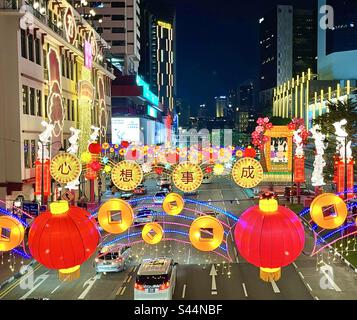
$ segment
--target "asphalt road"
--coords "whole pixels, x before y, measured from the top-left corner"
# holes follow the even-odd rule
[[[259,279],[259,269],[247,263],[243,258],[238,255],[234,245],[233,237],[229,234],[227,238],[228,252],[231,260],[227,259],[228,255],[222,250],[218,250],[223,256],[212,253],[206,253],[198,251],[189,244],[171,241],[163,241],[157,245],[137,244],[132,247],[132,259],[128,268],[124,271],[119,273],[97,274],[93,267],[94,256],[81,266],[81,276],[78,280],[71,282],[59,282],[57,272],[36,264],[33,270],[0,291],[0,299],[13,300],[35,298],[47,298],[53,300],[73,300],[82,299],[97,300],[122,299],[126,300],[133,299],[133,289],[138,265],[143,258],[158,257],[173,257],[178,264],[177,281],[173,299],[193,300],[228,299],[228,300],[243,299],[285,300],[292,299],[357,299],[357,282],[356,275],[338,261],[323,260],[333,265],[334,274],[333,278],[327,280],[328,288],[321,288],[321,280],[323,276],[317,268],[317,263],[322,257],[313,258],[303,255],[292,265],[282,269],[282,278],[276,283],[265,283]],[[230,212],[238,217],[253,203],[242,190],[226,179],[202,186],[197,195],[189,198],[205,201]],[[181,232],[187,233],[190,220],[185,221],[176,217],[164,217],[165,229],[174,229]],[[197,216],[191,210],[205,211],[200,205],[193,204],[186,206],[190,209],[183,214],[192,219]],[[219,213],[218,218],[224,223],[233,226],[233,220]],[[210,274],[213,265],[217,274],[215,278],[216,290],[213,290],[213,278]],[[181,234],[169,235],[181,241],[188,241],[187,237]],[[130,242],[140,240],[140,236],[122,239],[121,243]],[[149,194],[153,195],[157,190],[153,183],[149,183]],[[103,243],[113,240],[116,236],[107,236],[102,239]],[[33,284],[30,290],[27,286],[33,278]],[[184,225],[174,225],[170,223],[181,223]],[[307,242],[311,246],[311,241],[310,237]],[[152,202],[142,205],[150,206]]]

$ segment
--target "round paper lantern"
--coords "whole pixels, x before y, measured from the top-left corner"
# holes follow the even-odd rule
[[[89,152],[93,154],[100,154],[101,152],[101,145],[98,143],[91,143],[88,148]]]
[[[90,162],[92,160],[92,156],[90,152],[86,151],[87,152],[83,152],[81,155],[81,161],[86,164]]]
[[[121,147],[124,148],[128,148],[130,144],[129,143],[128,141],[122,141],[121,143]]]
[[[91,169],[96,172],[98,172],[101,168],[101,164],[97,161],[93,161],[90,166],[91,166]]]
[[[253,206],[243,213],[238,222],[235,229],[235,239],[238,251],[248,262],[260,268],[260,278],[265,281],[279,280],[281,275],[281,268],[294,262],[301,253],[304,247],[305,239],[304,228],[297,215],[288,208],[278,205],[277,200],[270,195],[267,195],[260,200],[258,206]]]
[[[59,278],[64,281],[70,281],[76,279],[80,276],[80,265],[90,258],[97,248],[99,241],[99,233],[97,229],[95,220],[91,218],[89,213],[83,209],[73,206],[69,207],[67,200],[50,203],[50,210],[39,215],[34,221],[30,229],[29,234],[28,243],[31,254],[39,263],[50,269],[55,269],[59,270]]]
[[[248,146],[244,151],[244,157],[246,157],[255,158],[256,154],[256,150],[250,146]]]

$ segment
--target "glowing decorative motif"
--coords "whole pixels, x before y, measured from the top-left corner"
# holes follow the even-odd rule
[[[178,194],[174,193],[169,193],[165,198],[163,202],[163,208],[165,212],[169,215],[173,215],[174,216],[180,214],[184,208],[184,201],[182,197]]]
[[[215,175],[222,175],[224,171],[224,166],[221,164],[216,164],[213,169],[214,176]]]
[[[72,134],[70,138],[69,139],[70,146],[67,150],[67,152],[76,156],[79,148],[78,139],[79,141],[80,130],[79,130],[75,128],[71,127],[70,130]],[[80,183],[79,180],[79,178],[77,178],[77,179],[67,184],[65,187],[66,188],[70,190],[78,190],[78,187]]]
[[[61,153],[56,156],[52,159],[50,167],[50,171],[51,175],[55,181],[65,184],[74,181],[79,178],[81,171],[81,164],[78,158],[72,154],[66,153]]]
[[[345,128],[343,128],[347,125],[347,121],[348,120],[344,119],[342,120],[334,123],[336,139],[338,143],[336,148],[339,155],[343,162],[345,162],[345,148],[346,150],[347,156],[347,160],[348,160],[353,157],[352,156],[352,151],[351,147],[352,141],[347,142],[347,146],[346,144],[346,140],[348,136],[348,134]]]
[[[318,125],[314,125],[312,129],[310,129],[310,131],[315,142],[316,156],[315,154],[314,169],[312,174],[311,181],[313,186],[324,186],[325,184],[324,179],[323,170],[326,164],[324,157],[325,149],[327,148],[327,144],[324,143],[326,137],[325,135],[321,133],[321,127]]]
[[[98,214],[98,221],[100,225],[103,229],[109,233],[115,234],[119,234],[125,232],[132,225],[134,218],[134,213],[132,207],[126,202],[122,200],[118,199],[111,199],[104,203],[100,208]]]
[[[344,201],[338,196],[334,194],[330,193],[325,193],[316,197],[311,204],[310,208],[310,212],[311,218],[319,227],[326,229],[334,229],[340,227],[345,221],[347,217],[348,213],[347,207]]]
[[[260,163],[256,160],[252,158],[244,158],[237,161],[233,167],[232,172],[232,176],[235,183],[241,187],[246,188],[252,188],[258,185],[263,179],[263,169]]]
[[[199,165],[193,163],[185,162],[176,166],[172,173],[172,179],[176,187],[180,190],[184,192],[190,192],[198,189],[202,183],[203,179],[203,173]]]
[[[219,220],[211,216],[202,216],[193,221],[190,227],[189,233],[189,237],[192,244],[198,250],[207,252],[212,251],[218,248],[221,244],[223,240],[224,236],[224,229],[222,225]]]
[[[105,165],[103,169],[105,173],[110,173],[111,171],[111,166],[107,165]]]
[[[91,162],[92,158],[92,156],[90,152],[86,151],[87,152],[83,152],[81,155],[81,161],[86,164],[90,162]]]
[[[112,169],[112,173],[111,176],[112,180],[115,185],[119,190],[128,191],[134,190],[141,183],[143,179],[143,173],[140,166],[135,161],[124,160],[115,165]]]
[[[76,22],[73,13],[72,8],[69,6],[68,6],[65,12],[64,17],[64,23],[65,33],[67,41],[71,44],[74,44],[75,40],[76,40],[77,32]]]
[[[1,216],[0,219],[0,252],[9,251],[15,248],[20,245],[24,238],[25,231],[23,226],[19,221],[12,217],[8,216]],[[3,229],[8,230],[9,234],[5,235],[3,235]]]
[[[45,129],[39,136],[38,149],[38,153],[37,157],[41,162],[43,157],[44,161],[45,160],[50,158],[49,153],[48,146],[50,142],[53,130],[55,125],[47,123],[46,121],[42,121],[41,124]]]
[[[142,169],[145,174],[150,173],[152,171],[152,167],[149,163],[145,163],[142,165]]]
[[[144,226],[142,230],[142,237],[145,242],[149,244],[153,245],[157,244],[162,240],[164,232],[163,229],[160,224],[153,222],[155,223],[149,223]]]

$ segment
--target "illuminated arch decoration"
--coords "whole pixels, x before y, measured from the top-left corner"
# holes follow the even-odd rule
[[[77,28],[75,18],[71,6],[68,6],[65,11],[64,18],[64,26],[66,39],[70,44],[74,45],[77,35]]]

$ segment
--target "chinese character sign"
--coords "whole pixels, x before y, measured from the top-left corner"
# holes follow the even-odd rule
[[[50,173],[54,180],[60,183],[65,184],[76,180],[79,178],[81,171],[81,164],[78,158],[72,154],[66,153],[60,153],[52,159],[50,166]]]
[[[130,191],[135,189],[142,181],[143,177],[143,173],[141,167],[137,163],[133,161],[126,160],[118,163],[112,170],[111,177],[113,182],[117,188],[123,191]]]
[[[235,183],[241,187],[246,188],[252,188],[258,185],[262,181],[263,177],[263,169],[260,163],[256,160],[252,158],[244,158],[238,161],[237,161],[232,170],[232,176]]]
[[[199,188],[203,180],[203,173],[199,165],[193,163],[185,162],[177,165],[172,174],[173,181],[176,187],[180,190],[184,192],[190,192],[195,190]]]

